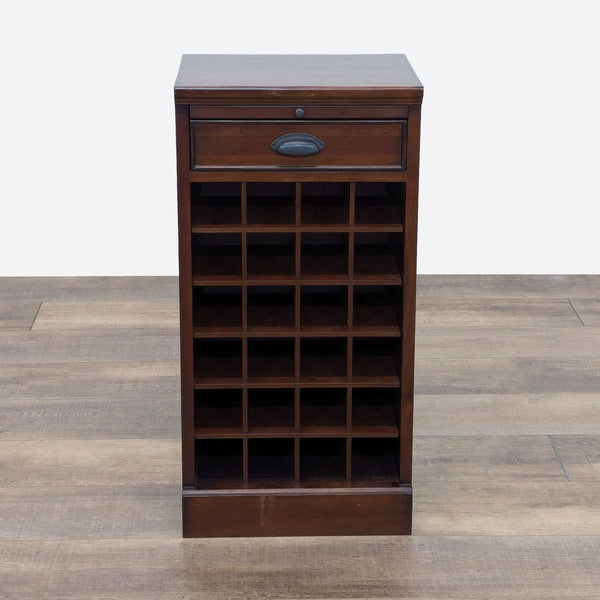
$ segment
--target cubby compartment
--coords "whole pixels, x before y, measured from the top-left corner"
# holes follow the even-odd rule
[[[195,284],[204,280],[233,280],[241,278],[242,266],[241,233],[195,233],[192,238],[193,274]]]
[[[347,306],[348,302],[347,295],[347,286],[302,286],[300,302],[300,326],[302,331],[324,330],[333,331],[347,331]]]
[[[400,394],[399,388],[353,388],[352,393],[352,432],[362,434],[387,435],[398,436],[399,426]]]
[[[306,433],[317,432],[346,432],[346,415],[347,411],[346,388],[301,388],[300,393],[300,431]]]
[[[241,226],[242,219],[241,184],[236,182],[210,182],[205,183],[191,183],[192,228],[223,228]]]
[[[389,383],[396,386],[399,382],[399,366],[401,358],[401,346],[399,338],[357,338],[353,339],[353,379],[366,380],[381,383]]]
[[[402,300],[401,294],[402,288],[398,286],[385,286],[354,286],[353,318],[353,328],[358,331],[363,330],[371,330],[384,332],[400,332]]]
[[[292,482],[294,478],[294,440],[290,438],[253,438],[248,440],[248,478],[250,483],[270,481],[274,483]]]
[[[355,233],[355,240],[354,271],[356,279],[373,279],[400,280],[402,260],[402,244],[403,238],[401,233],[386,232]]]
[[[303,226],[325,227],[348,224],[349,205],[348,198],[348,184],[333,182],[308,182],[301,184],[301,222]]]
[[[346,477],[346,438],[302,438],[300,442],[300,481],[305,482],[327,482],[344,481]]]
[[[203,439],[195,441],[196,467],[196,488],[215,488],[241,485],[243,476],[243,443],[241,439]]]
[[[398,469],[397,465],[399,448],[398,439],[390,438],[352,438],[352,481],[368,484],[398,484]]]
[[[193,295],[194,329],[195,334],[220,332],[227,333],[241,331],[242,325],[242,288],[235,286],[204,286],[194,288]]]
[[[294,430],[295,420],[295,396],[293,388],[271,388],[255,389],[248,389],[248,429],[250,433],[274,433],[290,432]]]
[[[241,433],[243,425],[243,398],[241,389],[204,389],[195,391],[195,403],[194,407],[196,435],[227,434]]]
[[[328,233],[303,233],[301,240],[301,273],[303,278],[309,278],[329,280],[334,279],[346,279],[348,272],[348,233],[330,232]]]
[[[268,382],[274,380],[293,382],[295,374],[294,347],[294,339],[286,338],[249,338],[248,343],[248,380],[255,382]]]
[[[403,223],[405,183],[367,182],[358,182],[355,187],[355,224],[363,226],[371,225],[385,227],[401,227]]]
[[[291,233],[247,233],[247,269],[248,279],[295,279],[295,235]]]
[[[347,342],[345,338],[303,338],[300,343],[300,359],[301,379],[304,381],[342,381],[346,379],[347,369],[347,357],[346,352],[347,346]]]
[[[198,383],[224,383],[241,381],[242,375],[242,340],[237,338],[231,339],[194,339],[195,368],[195,378]]]
[[[248,226],[258,226],[263,227],[295,224],[295,184],[281,182],[252,182],[247,184],[247,220]]]
[[[247,291],[248,313],[248,331],[259,331],[285,329],[293,329],[295,324],[295,295],[293,286],[248,286]]]

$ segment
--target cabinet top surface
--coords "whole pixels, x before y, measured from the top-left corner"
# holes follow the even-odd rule
[[[175,85],[176,100],[183,101],[210,96],[214,97],[243,96],[280,96],[293,95],[309,97],[330,95],[335,96],[353,93],[359,96],[385,96],[421,100],[423,87],[404,54],[386,54],[382,55],[183,55],[179,72]]]

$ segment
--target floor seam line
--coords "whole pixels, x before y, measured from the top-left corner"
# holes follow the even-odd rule
[[[568,303],[583,326],[586,326],[583,320],[573,305],[570,298],[567,298]]]
[[[571,480],[567,472],[563,462],[554,444],[550,435],[547,435],[548,440],[551,446],[563,472],[565,476],[566,480],[570,482]]]
[[[31,331],[34,324],[38,316],[42,306],[43,302],[40,302],[32,321],[28,329],[28,331]]]

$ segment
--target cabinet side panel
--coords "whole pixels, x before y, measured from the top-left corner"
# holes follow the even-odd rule
[[[404,251],[402,324],[401,405],[400,450],[400,483],[410,484],[412,475],[412,455],[415,343],[416,278],[417,237],[418,193],[421,106],[409,106],[407,163],[408,179],[406,185]]]
[[[179,260],[180,335],[181,379],[182,466],[183,487],[193,487],[195,482],[194,465],[194,399],[193,354],[192,279],[190,190],[189,173],[189,107],[185,105],[176,105],[177,169],[178,191]]]

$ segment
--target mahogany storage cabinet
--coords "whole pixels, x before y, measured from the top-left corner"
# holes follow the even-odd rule
[[[180,276],[183,493],[183,534],[187,537],[220,536],[410,534],[413,492],[411,485],[418,172],[422,86],[404,55],[336,55],[320,56],[184,55],[175,87],[177,148]]]

